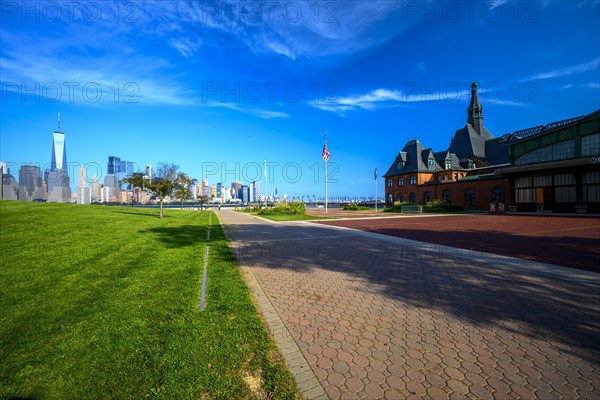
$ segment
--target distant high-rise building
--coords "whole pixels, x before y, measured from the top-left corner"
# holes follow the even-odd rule
[[[32,164],[26,164],[21,166],[19,173],[19,185],[18,196],[19,200],[23,200],[27,201],[43,199],[45,198],[45,194],[43,190],[41,171],[40,167]]]
[[[118,184],[116,176],[113,174],[107,174],[104,179],[104,182],[103,187],[116,188],[118,187]]]
[[[249,186],[245,185],[243,185],[240,190],[241,195],[240,197],[242,201],[242,202],[247,203],[250,201],[250,191]]]
[[[46,185],[48,192],[48,202],[71,202],[71,192],[68,171],[65,136],[64,132],[60,131],[60,112],[58,115],[58,129],[53,132],[53,138],[51,162],[50,170],[45,173]]]
[[[79,169],[79,176],[78,187],[86,187],[87,185],[86,170],[85,166],[81,165]]]
[[[66,151],[66,147],[65,136],[64,132],[60,131],[60,112],[58,115],[58,130],[53,132],[53,138],[52,151],[51,164],[50,171],[53,172],[57,171],[61,171],[68,176],[68,168]]]
[[[232,193],[232,197],[235,198],[241,198],[241,193],[240,191],[242,187],[242,182],[238,181],[233,181],[231,184]]]
[[[11,174],[9,169],[6,163],[0,163],[0,166],[2,170],[2,179],[1,184],[2,188],[1,193],[2,194],[1,199],[10,200],[18,200],[18,186],[15,178]]]
[[[91,204],[91,190],[87,187],[86,168],[82,165],[79,170],[79,179],[77,191],[77,204]]]
[[[220,182],[219,181],[216,185],[216,197],[221,198],[222,198],[222,183]]]
[[[205,187],[209,186],[208,183],[208,179],[206,176],[205,178],[202,182],[202,186]]]
[[[107,174],[111,175],[115,175],[119,172],[120,164],[121,161],[119,157],[113,156],[109,156],[108,159],[107,170]]]
[[[97,176],[93,176],[92,179],[90,186],[91,186],[91,198],[92,202],[97,201],[95,202],[100,201],[101,197],[101,184],[99,181]]]
[[[191,194],[191,199],[193,200],[197,200],[198,198],[198,184],[199,182],[195,179],[194,178],[188,188]]]
[[[254,181],[250,183],[249,188],[250,192],[249,199],[250,202],[255,202],[259,201],[259,195],[260,197],[259,188],[259,183],[258,181]]]

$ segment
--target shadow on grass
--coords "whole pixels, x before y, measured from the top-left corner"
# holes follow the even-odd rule
[[[191,246],[199,244],[207,241],[207,226],[186,225],[175,227],[158,227],[138,231],[140,233],[153,235],[157,240],[173,248]]]
[[[151,217],[159,219],[159,214],[158,212],[154,213],[136,212],[122,211],[115,211],[116,213],[132,215],[139,216]],[[163,218],[168,218],[172,216],[168,216],[164,215]]]

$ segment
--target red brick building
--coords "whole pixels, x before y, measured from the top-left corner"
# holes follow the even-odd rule
[[[425,148],[417,139],[407,142],[385,174],[386,204],[390,206],[397,201],[405,201],[422,204],[435,199],[442,199],[452,205],[458,205],[468,209],[487,209],[490,202],[497,201],[512,204],[511,189],[508,181],[494,171],[497,166],[508,165],[510,161],[508,144],[493,136],[484,126],[482,107],[477,95],[477,83],[473,83],[471,98],[468,110],[467,124],[461,129],[457,130],[448,149],[436,153],[430,148]]]

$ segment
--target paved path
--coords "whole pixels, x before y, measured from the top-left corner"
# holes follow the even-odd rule
[[[546,265],[511,258],[416,242],[405,239],[307,223],[268,223],[234,211],[220,211],[219,216],[225,224],[240,262],[260,291],[252,290],[279,342],[289,336],[283,347],[294,373],[304,382],[300,386],[307,397],[318,398],[322,387],[329,398],[445,399],[449,398],[596,399],[600,397],[600,282],[597,274],[558,267],[548,270]],[[318,380],[320,387],[303,368],[306,362]]]

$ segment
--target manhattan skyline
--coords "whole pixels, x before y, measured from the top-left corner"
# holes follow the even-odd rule
[[[106,157],[114,155],[136,163],[141,168],[164,161],[178,164],[185,172],[201,181],[207,174],[212,183],[239,180],[245,183],[264,176],[254,170],[266,161],[272,164],[269,187],[293,195],[323,193],[323,128],[327,129],[330,164],[338,167],[328,186],[330,195],[373,196],[373,169],[385,170],[407,139],[417,137],[438,151],[447,149],[450,136],[465,125],[470,83],[478,81],[486,126],[494,136],[585,114],[600,108],[599,1],[564,2],[550,1],[517,2],[500,0],[478,3],[462,2],[284,2],[276,7],[267,2],[220,2],[202,3],[170,2],[139,3],[67,2],[4,2],[2,6],[0,160],[10,163],[50,164],[51,133],[56,127],[56,114],[61,112],[61,131],[65,131],[69,162],[76,166],[97,163],[106,175]],[[383,193],[383,179],[379,179],[379,194]]]

